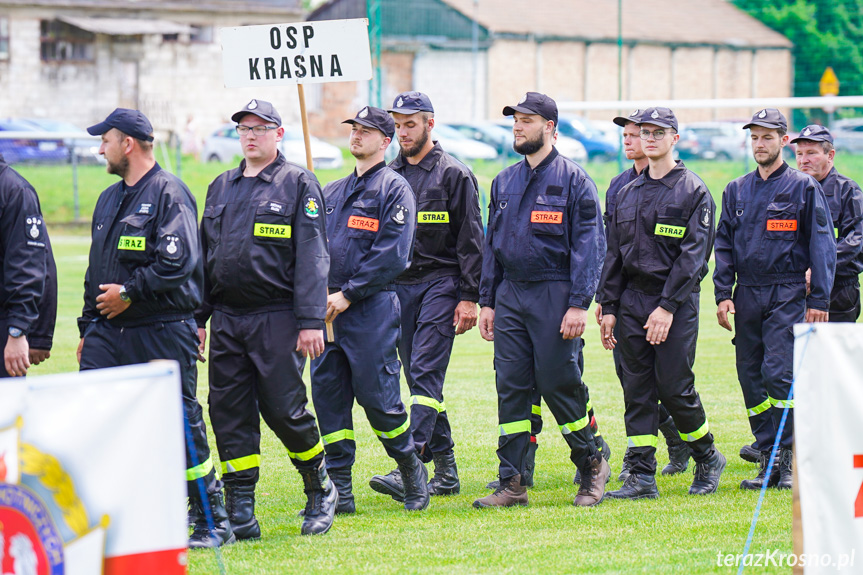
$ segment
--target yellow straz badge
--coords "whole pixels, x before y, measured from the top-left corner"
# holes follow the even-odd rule
[[[665,225],[657,223],[655,229],[655,235],[660,236],[664,236],[676,238],[683,238],[686,228],[682,226],[677,226]]]
[[[120,236],[117,250],[145,251],[146,247],[146,237]]]
[[[449,212],[418,212],[418,223],[449,223]]]
[[[283,225],[260,223],[255,223],[254,228],[254,236],[258,237],[279,238],[291,238],[291,225]]]

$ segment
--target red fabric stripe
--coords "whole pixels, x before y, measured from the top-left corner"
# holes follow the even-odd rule
[[[161,575],[186,575],[187,557],[187,548],[177,549],[110,557],[106,557],[104,565],[104,575],[151,575],[157,573]]]

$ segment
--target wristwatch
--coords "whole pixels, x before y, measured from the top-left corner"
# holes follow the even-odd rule
[[[12,326],[8,327],[8,335],[11,337],[15,338],[19,338],[24,335],[24,333],[21,329],[16,327]]]
[[[126,291],[126,290],[125,286],[121,286],[118,292],[118,294],[121,300],[130,304],[131,300]]]

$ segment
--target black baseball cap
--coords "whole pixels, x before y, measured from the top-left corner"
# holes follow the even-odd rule
[[[650,124],[659,126],[665,128],[670,128],[678,131],[678,121],[674,113],[671,109],[664,107],[653,107],[643,110],[639,118],[636,122],[638,124]]]
[[[394,99],[393,106],[388,112],[393,113],[398,113],[408,115],[421,112],[435,113],[430,99],[426,94],[416,91],[402,92]]]
[[[551,98],[543,94],[536,92],[527,92],[523,98],[516,105],[504,107],[502,112],[504,116],[512,116],[517,112],[525,114],[537,114],[548,120],[552,120],[555,126],[558,124],[558,109],[555,101]]]
[[[252,99],[244,108],[231,116],[232,121],[239,123],[243,116],[249,114],[253,114],[266,121],[274,123],[281,127],[282,121],[280,116],[272,104],[263,100]]]
[[[358,124],[381,131],[387,138],[393,138],[395,131],[394,119],[384,110],[380,108],[370,106],[366,106],[359,111],[355,118],[345,120],[341,123],[350,124]]]
[[[743,129],[748,129],[754,126],[759,126],[774,129],[778,129],[787,130],[787,123],[786,119],[780,111],[774,108],[767,108],[755,113],[749,123],[743,126]]]
[[[635,109],[629,116],[625,117],[619,116],[615,117],[612,121],[617,125],[621,127],[625,127],[629,122],[639,123],[643,109]]]
[[[132,137],[139,140],[151,142],[154,140],[153,133],[153,128],[150,122],[142,112],[136,110],[121,108],[117,108],[102,122],[87,128],[88,133],[95,136],[104,134],[113,128],[115,128]]]
[[[802,141],[825,142],[833,143],[833,136],[827,128],[821,125],[813,124],[805,127],[796,138],[792,139],[790,143],[796,143]]]

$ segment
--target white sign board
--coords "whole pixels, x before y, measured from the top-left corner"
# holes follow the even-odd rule
[[[278,86],[301,84],[369,80],[372,76],[367,19],[350,19],[224,28],[221,29],[225,86],[229,88],[243,87]]]
[[[816,575],[839,572],[860,573],[863,568],[863,416],[863,325],[851,323],[795,325],[794,360],[795,364],[794,415],[796,453],[803,533],[803,555],[796,557],[797,566],[803,566],[806,575]]]

